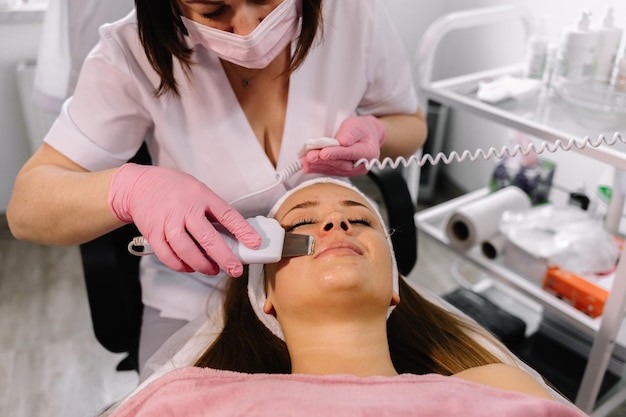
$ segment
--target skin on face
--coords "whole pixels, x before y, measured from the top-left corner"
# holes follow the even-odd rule
[[[267,15],[271,13],[283,0],[176,0],[178,6],[182,14],[187,18],[201,24],[217,29],[233,33],[242,36],[249,35]]]
[[[391,255],[383,225],[379,222],[375,211],[364,198],[352,190],[336,184],[317,184],[301,190],[289,197],[274,216],[288,232],[307,234],[315,237],[315,253],[310,256],[287,258],[278,263],[266,266],[266,276],[268,280],[266,312],[277,316],[280,323],[286,316],[309,315],[314,311],[335,315],[345,312],[351,315],[359,309],[365,309],[369,314],[386,316],[388,305],[398,303],[398,296],[393,292]]]

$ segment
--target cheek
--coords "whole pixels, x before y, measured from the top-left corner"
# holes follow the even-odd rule
[[[380,279],[381,285],[391,288],[393,287],[392,278],[392,257],[389,246],[385,238],[382,240],[375,240],[370,248],[373,258],[373,267],[376,273],[374,274],[378,277],[385,277],[388,279]]]
[[[286,300],[292,299],[297,294],[298,282],[297,277],[301,276],[304,269],[302,263],[304,262],[299,258],[291,258],[273,265],[266,265],[267,291],[267,297],[274,305],[279,307]]]

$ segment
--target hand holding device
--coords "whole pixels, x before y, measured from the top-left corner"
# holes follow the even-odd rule
[[[243,264],[260,264],[275,263],[286,257],[292,257],[309,255],[313,253],[315,240],[313,236],[288,232],[274,219],[261,216],[245,219],[259,234],[262,238],[262,244],[256,249],[251,249],[243,245],[220,225],[214,225],[228,246]],[[154,253],[148,241],[142,236],[137,236],[128,245],[129,252],[138,256],[150,255]],[[137,250],[140,246],[142,250]]]
[[[378,159],[380,155],[380,148],[386,139],[386,133],[382,122],[374,116],[358,116],[347,118],[340,127],[336,135],[339,146],[330,146],[319,149],[309,150],[302,158],[303,169],[305,173],[317,173],[336,176],[356,176],[366,174],[367,168],[362,165],[355,167],[355,161],[364,158],[368,160]]]
[[[111,182],[108,199],[109,206],[116,217],[121,221],[128,223],[135,223],[161,261],[171,269],[182,272],[198,271],[208,275],[217,275],[220,267],[231,276],[240,276],[243,271],[243,265],[219,234],[212,223],[218,223],[244,245],[252,249],[259,248],[262,239],[255,230],[239,213],[205,185],[192,176],[172,169],[128,163],[121,166],[114,175]]]

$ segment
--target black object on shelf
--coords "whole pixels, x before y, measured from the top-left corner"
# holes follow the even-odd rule
[[[583,210],[587,210],[590,204],[590,199],[588,196],[581,192],[573,192],[571,193],[570,193],[568,202],[569,204],[580,208]]]

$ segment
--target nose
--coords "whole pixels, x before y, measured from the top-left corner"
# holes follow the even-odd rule
[[[333,213],[327,217],[327,218],[323,223],[323,230],[326,232],[341,230],[347,232],[351,230],[351,225],[348,219],[343,215],[339,213]]]
[[[237,35],[242,36],[246,36],[250,34],[259,24],[265,16],[258,13],[254,8],[248,7],[243,7],[235,12],[231,21],[231,32]]]

